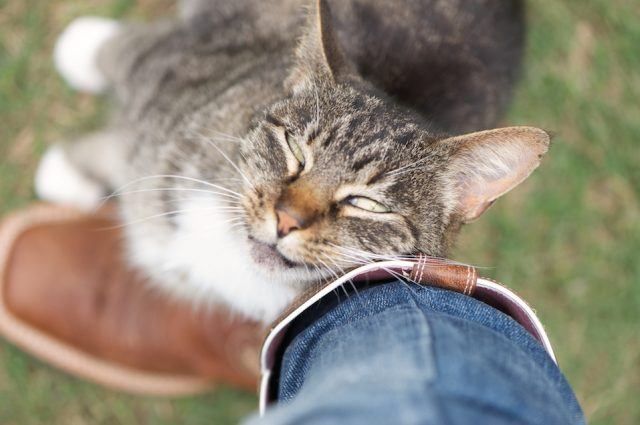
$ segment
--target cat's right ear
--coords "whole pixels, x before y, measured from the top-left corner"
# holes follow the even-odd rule
[[[356,73],[352,65],[347,59],[339,44],[338,39],[333,23],[330,7],[326,0],[317,0],[314,9],[309,14],[306,32],[300,41],[296,53],[296,64],[287,81],[287,86],[294,91],[310,82],[322,81],[327,82],[337,82],[356,77]]]
[[[478,132],[454,137],[438,142],[450,149],[451,156],[443,177],[449,199],[447,205],[462,223],[473,221],[491,206],[496,199],[510,190],[526,179],[539,165],[542,157],[549,150],[550,138],[548,133],[540,129],[532,127],[508,127]]]

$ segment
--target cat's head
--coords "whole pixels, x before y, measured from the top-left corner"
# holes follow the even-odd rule
[[[243,147],[242,167],[251,180],[246,186],[244,205],[247,213],[247,226],[256,262],[300,280],[300,270],[347,269],[367,260],[421,252],[433,256],[444,256],[450,241],[462,224],[476,219],[499,197],[524,180],[538,165],[549,144],[549,136],[544,131],[530,127],[511,127],[452,137],[433,131],[424,118],[400,107],[360,79],[343,56],[332,31],[326,3],[320,0],[317,12],[297,51],[297,62],[286,83],[289,96],[268,108],[263,120],[251,131]]]

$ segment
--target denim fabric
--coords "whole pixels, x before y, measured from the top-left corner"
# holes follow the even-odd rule
[[[363,290],[341,302],[300,331],[289,344],[284,354],[280,371],[279,404],[270,410],[262,420],[253,419],[262,424],[490,424],[585,424],[582,412],[568,383],[541,345],[513,319],[483,303],[458,293],[400,282],[393,282]]]

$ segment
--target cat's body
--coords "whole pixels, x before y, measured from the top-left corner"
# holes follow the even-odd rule
[[[119,109],[109,127],[45,158],[37,179],[38,190],[46,199],[74,201],[55,180],[67,164],[73,168],[66,179],[85,192],[79,203],[89,207],[102,189],[118,190],[131,260],[171,293],[200,302],[223,302],[251,317],[267,320],[276,315],[306,284],[379,256],[420,252],[442,256],[460,224],[476,217],[496,198],[526,177],[547,147],[547,135],[532,128],[514,128],[450,139],[443,136],[494,126],[508,99],[520,64],[522,41],[522,9],[519,1],[359,0],[337,1],[304,7],[300,0],[189,1],[183,2],[181,19],[142,26],[111,26],[97,55],[97,81],[113,89]],[[482,163],[471,168],[464,163],[480,159]]]

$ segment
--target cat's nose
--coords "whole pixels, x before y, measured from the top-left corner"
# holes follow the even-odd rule
[[[287,235],[294,230],[300,229],[302,226],[301,220],[297,219],[294,214],[290,214],[290,213],[282,209],[276,209],[277,223],[277,234],[279,238],[281,238]]]

